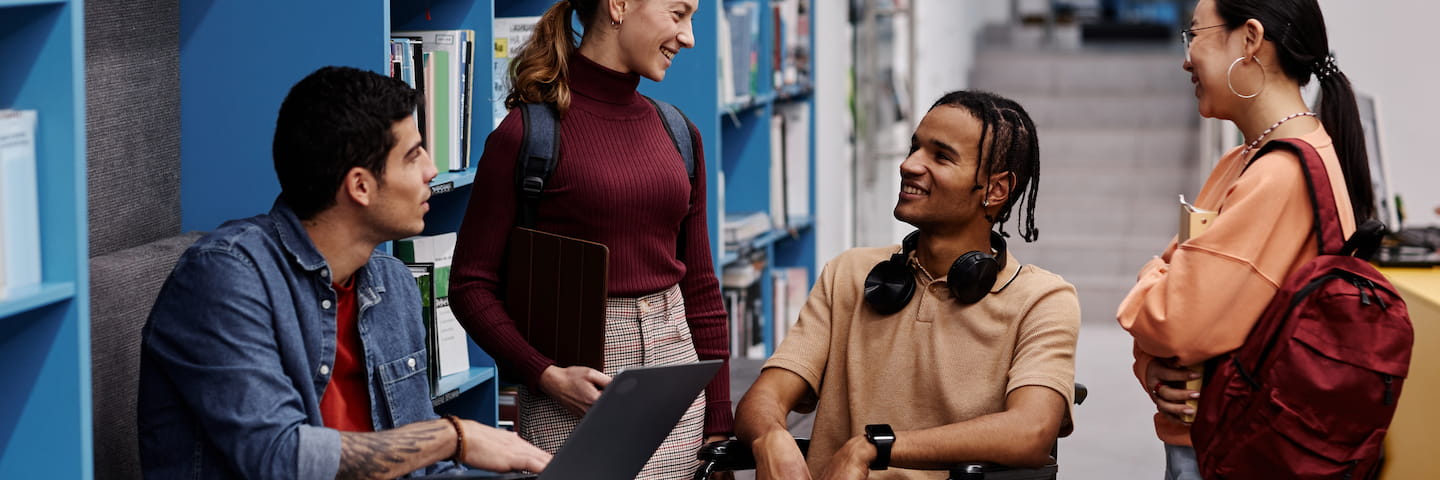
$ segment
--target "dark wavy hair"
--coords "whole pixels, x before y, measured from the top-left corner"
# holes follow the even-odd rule
[[[1034,212],[1040,175],[1038,135],[1034,123],[1026,111],[1017,102],[992,93],[980,91],[955,91],[945,95],[935,102],[930,109],[945,106],[963,108],[983,124],[978,144],[979,164],[976,174],[976,183],[994,173],[1006,171],[1015,175],[1015,183],[1011,194],[996,217],[985,217],[993,224],[999,224],[999,233],[1005,236],[1004,225],[1011,217],[1012,207],[1021,203],[1025,215],[1019,226],[1022,238],[1027,242],[1038,240],[1038,230],[1034,224]]]
[[[1375,215],[1375,206],[1363,129],[1351,84],[1343,72],[1329,67],[1332,60],[1324,18],[1317,0],[1216,0],[1217,12],[1229,30],[1239,28],[1250,19],[1257,19],[1264,27],[1264,38],[1274,43],[1281,70],[1301,86],[1308,85],[1313,74],[1326,72],[1319,77],[1320,97],[1316,110],[1325,129],[1332,138],[1346,182],[1357,225]]]
[[[418,93],[402,81],[371,72],[348,67],[326,66],[312,73],[293,86],[280,107],[272,147],[274,167],[281,187],[281,197],[300,219],[309,219],[334,205],[336,193],[346,173],[354,167],[363,167],[383,179],[387,154],[398,142],[391,130],[394,124],[412,115],[419,101]]]

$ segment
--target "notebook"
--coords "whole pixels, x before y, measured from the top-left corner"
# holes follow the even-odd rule
[[[707,360],[695,363],[626,369],[616,376],[541,474],[511,473],[497,473],[470,471],[455,475],[435,475],[420,478],[433,479],[473,478],[516,480],[536,479],[541,480],[633,480],[719,369],[723,360]]]
[[[563,367],[583,365],[603,372],[608,270],[608,248],[602,244],[520,227],[513,229],[509,241],[505,283],[505,307],[523,338],[541,353]]]

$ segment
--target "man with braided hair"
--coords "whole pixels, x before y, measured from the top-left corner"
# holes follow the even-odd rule
[[[1080,318],[1076,290],[1057,275],[1019,262],[1005,250],[1003,227],[1016,204],[1024,204],[1021,236],[1028,242],[1039,238],[1033,219],[1039,174],[1039,154],[1035,126],[1024,109],[1013,101],[989,93],[962,91],[945,95],[931,107],[912,136],[909,155],[900,166],[901,188],[894,216],[918,229],[897,246],[851,249],[828,262],[797,321],[737,408],[736,433],[754,451],[759,479],[944,478],[945,472],[912,470],[970,461],[987,461],[1019,466],[1047,464],[1054,439],[1070,429],[1068,406],[1073,398],[1074,356]],[[817,412],[808,459],[801,454],[785,425],[791,410]]]

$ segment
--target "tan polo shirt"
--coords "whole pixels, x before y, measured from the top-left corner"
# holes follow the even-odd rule
[[[1004,410],[1007,393],[1026,385],[1046,386],[1063,395],[1068,406],[1073,399],[1074,355],[1080,322],[1080,311],[1075,289],[1059,276],[1008,257],[1006,268],[998,275],[991,294],[972,306],[954,301],[943,276],[930,283],[916,268],[916,296],[899,312],[883,317],[863,302],[864,281],[870,269],[899,249],[899,245],[886,248],[857,248],[843,253],[825,266],[797,322],[763,368],[783,368],[801,376],[819,396],[808,462],[813,475],[818,475],[835,452],[850,438],[863,434],[865,424],[890,424],[897,432],[951,424]],[[873,472],[871,479],[944,479],[946,473],[893,469]]]

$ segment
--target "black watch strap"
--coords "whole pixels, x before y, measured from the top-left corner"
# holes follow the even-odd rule
[[[889,424],[870,424],[865,427],[865,435],[867,440],[875,446],[876,450],[876,456],[870,465],[870,470],[885,470],[889,467],[892,448],[896,438],[893,430]]]

